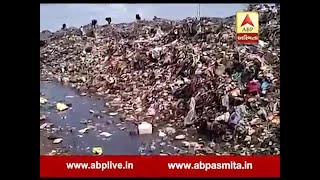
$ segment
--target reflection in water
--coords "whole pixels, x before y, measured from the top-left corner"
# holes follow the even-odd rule
[[[99,146],[103,148],[105,154],[110,154],[117,155],[124,154],[131,155],[140,154],[139,150],[145,153],[157,154],[164,146],[159,147],[159,144],[164,141],[154,133],[156,135],[130,136],[128,132],[136,127],[132,124],[127,123],[122,125],[127,129],[121,130],[116,124],[120,123],[117,117],[109,117],[107,109],[105,108],[103,100],[100,100],[84,96],[80,96],[72,89],[55,82],[40,82],[40,92],[48,99],[49,103],[45,106],[45,110],[42,108],[39,109],[44,112],[48,118],[48,122],[52,122],[57,127],[61,127],[62,129],[59,133],[63,138],[63,145],[70,148],[70,152],[73,154],[91,154],[91,148],[95,146]],[[72,104],[71,108],[64,112],[56,112],[55,105],[57,101],[64,101]],[[91,130],[87,133],[80,135],[79,130],[88,126],[79,122],[84,121],[85,120],[92,120],[89,124],[95,126],[97,130]],[[108,138],[101,137],[98,133],[106,131],[112,134],[112,136]],[[99,113],[101,118],[96,117],[88,110],[93,110],[96,112],[107,111],[107,114]],[[66,96],[75,96],[72,98],[66,98]],[[72,128],[76,128],[71,133],[70,129]],[[154,151],[150,152],[150,146]],[[112,124],[107,123],[107,121],[112,122]],[[156,150],[153,149],[156,145]]]

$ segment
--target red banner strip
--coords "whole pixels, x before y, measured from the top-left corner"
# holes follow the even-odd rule
[[[280,156],[40,156],[40,177],[280,177]]]

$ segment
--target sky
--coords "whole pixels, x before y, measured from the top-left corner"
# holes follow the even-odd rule
[[[176,20],[180,20],[188,17],[192,17],[196,16],[198,4],[40,4],[40,31],[45,30],[55,31],[61,28],[64,22],[69,27],[78,27],[90,23],[92,19],[97,19],[99,24],[106,24],[105,17],[112,17],[112,23],[116,23],[131,22],[135,20],[135,15],[139,13],[142,19],[150,20],[155,16],[168,19]],[[246,4],[201,4],[201,16],[218,17],[225,17],[235,15],[236,11],[243,10],[246,6]]]

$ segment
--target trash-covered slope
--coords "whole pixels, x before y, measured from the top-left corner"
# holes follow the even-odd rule
[[[170,122],[175,122],[177,126],[182,128],[191,126],[200,130],[204,130],[213,140],[215,146],[224,147],[226,152],[236,152],[242,154],[280,153],[280,14],[280,6],[262,5],[250,5],[249,10],[260,11],[260,36],[261,42],[257,45],[238,45],[235,40],[235,26],[234,17],[222,19],[216,18],[203,18],[199,21],[190,18],[180,21],[158,20],[106,25],[93,30],[87,25],[83,36],[78,28],[54,33],[52,37],[40,42],[42,46],[40,50],[41,75],[53,77],[82,91],[110,97],[111,101],[108,105],[131,120],[152,122],[156,126]]]

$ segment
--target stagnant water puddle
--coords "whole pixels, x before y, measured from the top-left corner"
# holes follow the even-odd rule
[[[153,135],[131,135],[129,131],[134,131],[136,127],[132,122],[121,122],[117,116],[109,116],[108,110],[105,106],[106,100],[95,97],[82,96],[70,87],[65,86],[58,82],[42,81],[40,83],[40,92],[49,102],[45,105],[40,107],[40,114],[43,114],[47,116],[47,120],[40,123],[40,125],[44,123],[53,123],[54,127],[59,130],[53,134],[62,138],[63,140],[60,146],[68,150],[68,153],[73,154],[92,154],[92,147],[102,147],[103,151],[103,154],[116,155],[158,154],[162,153],[169,154],[175,154],[184,151],[181,147],[181,141],[172,143],[170,137],[159,137],[158,133],[155,129]],[[71,108],[62,112],[57,112],[56,107],[56,102],[63,101],[70,104]],[[97,128],[86,133],[82,134],[78,132],[79,130],[87,127],[89,125],[82,123],[89,120],[89,124]],[[107,132],[113,135],[107,138],[99,135],[102,132]],[[40,136],[48,136],[44,132],[47,130],[40,130]]]

